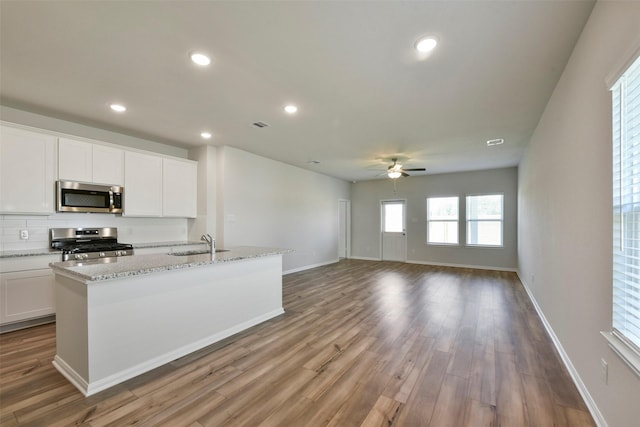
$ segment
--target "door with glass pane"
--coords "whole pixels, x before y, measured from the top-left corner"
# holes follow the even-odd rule
[[[405,200],[390,200],[381,202],[381,220],[382,260],[393,261],[406,261],[406,241]]]

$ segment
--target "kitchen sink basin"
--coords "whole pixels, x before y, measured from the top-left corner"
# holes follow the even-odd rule
[[[169,253],[169,255],[178,256],[187,256],[196,255],[207,254],[211,253],[207,250],[188,250],[190,251],[175,252]],[[229,250],[221,249],[215,249],[215,253],[226,252]]]

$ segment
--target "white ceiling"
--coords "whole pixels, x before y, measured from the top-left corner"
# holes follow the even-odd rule
[[[375,179],[392,157],[401,156],[406,167],[427,167],[427,174],[515,166],[559,78],[593,6],[592,0],[494,1],[118,1],[1,1],[0,8],[0,95],[5,105],[178,146],[228,145],[297,166],[348,180]],[[441,42],[428,58],[419,59],[413,45],[423,34],[435,34]],[[189,51],[203,50],[214,58],[209,68],[199,68],[189,61]],[[107,106],[117,100],[129,108],[125,114],[113,114]],[[297,114],[289,117],[281,108],[289,102],[300,106]],[[486,139],[505,138],[504,145],[487,148]],[[209,129],[215,136],[206,143],[198,134]],[[260,130],[251,123],[264,121],[271,126]]]

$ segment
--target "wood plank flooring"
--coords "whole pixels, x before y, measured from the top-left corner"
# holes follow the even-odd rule
[[[284,315],[86,399],[50,365],[55,352],[55,325],[41,326],[0,336],[0,425],[5,426],[216,426],[455,426],[596,426],[559,358],[516,275],[512,273],[353,260],[344,260],[339,263],[284,276]]]

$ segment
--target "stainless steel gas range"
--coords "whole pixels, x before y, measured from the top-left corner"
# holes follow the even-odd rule
[[[133,255],[134,252],[132,244],[119,243],[117,240],[117,228],[113,227],[107,227],[103,228],[54,228],[50,229],[50,242],[51,248],[61,250],[62,252],[62,261],[75,260],[93,260],[100,259],[107,261],[116,257]]]

